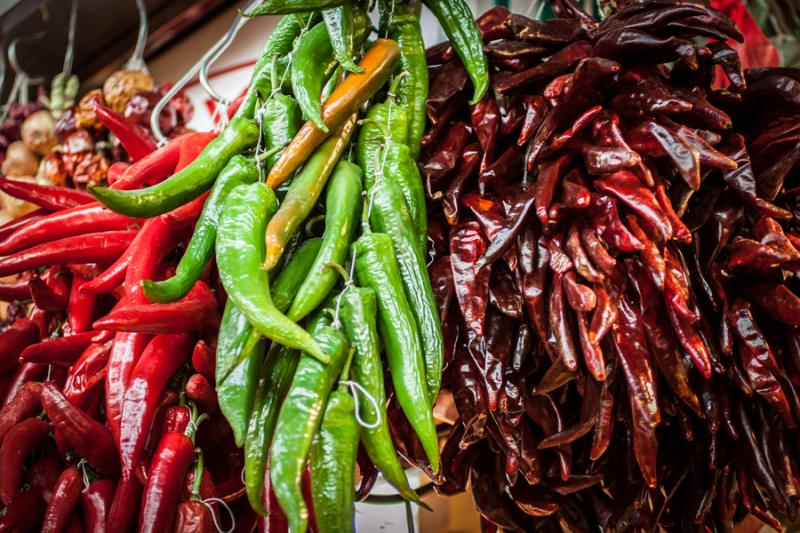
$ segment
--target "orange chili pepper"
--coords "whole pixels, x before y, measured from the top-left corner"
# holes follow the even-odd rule
[[[387,39],[378,39],[366,53],[358,65],[364,72],[349,74],[334,91],[322,107],[322,116],[324,124],[332,131],[342,124],[366,102],[388,79],[400,54],[400,49],[395,41]],[[274,189],[290,178],[312,153],[329,135],[318,128],[311,121],[307,121],[296,135],[272,168],[267,178],[267,184]]]

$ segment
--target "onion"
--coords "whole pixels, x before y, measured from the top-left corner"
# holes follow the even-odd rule
[[[57,143],[55,127],[55,122],[49,111],[42,110],[32,114],[24,121],[21,127],[21,138],[27,148],[34,153],[41,155],[46,155]]]

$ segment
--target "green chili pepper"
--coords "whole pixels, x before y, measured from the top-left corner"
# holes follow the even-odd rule
[[[255,67],[245,97],[234,115],[236,117],[253,118],[260,93],[265,98],[271,93],[271,81],[272,75],[270,62],[276,57],[281,58],[292,52],[295,40],[301,33],[306,24],[308,24],[312,14],[305,13],[281,18],[265,43]]]
[[[321,422],[324,407],[333,385],[348,354],[348,344],[343,334],[320,321],[320,325],[312,329],[316,340],[330,360],[328,366],[311,357],[302,354],[288,393],[281,407],[271,447],[270,464],[270,476],[277,500],[286,515],[290,532],[305,532],[307,527],[308,513],[300,488],[302,476],[314,436]]]
[[[239,361],[243,360],[243,354],[248,352],[262,336],[254,330],[243,313],[229,299],[226,304],[218,334],[216,354],[216,382],[222,382]],[[292,299],[308,273],[315,259],[321,244],[321,239],[313,238],[303,242],[271,285],[271,293],[273,304],[278,311],[284,312],[288,309]]]
[[[402,278],[403,286],[419,330],[424,355],[426,380],[430,405],[434,403],[438,392],[441,376],[444,348],[437,307],[428,275],[424,252],[421,247],[400,188],[390,180],[378,181],[370,190],[371,206],[370,220],[375,230],[385,233],[391,238]]]
[[[385,179],[397,185],[406,201],[406,206],[413,223],[418,243],[423,253],[427,250],[428,240],[428,227],[425,194],[423,182],[416,162],[412,156],[408,146],[388,140],[384,146],[381,158],[382,163],[382,172]]]
[[[392,6],[395,12],[388,18],[382,13],[388,27],[388,36],[396,41],[400,48],[400,62],[401,68],[405,75],[401,77],[401,81],[397,91],[398,101],[407,111],[408,119],[408,144],[412,154],[415,159],[419,156],[421,140],[425,133],[427,116],[426,111],[426,106],[428,94],[428,67],[426,59],[426,53],[419,19],[410,6],[398,2]]]
[[[380,358],[380,341],[377,331],[377,305],[375,293],[372,289],[351,286],[342,293],[340,315],[343,326],[349,340],[356,350],[352,363],[351,377],[371,396],[375,403],[364,401],[359,402],[359,414],[361,419],[371,425],[380,420],[376,427],[362,427],[361,439],[370,458],[386,480],[397,489],[404,498],[414,501],[420,499],[416,493],[409,485],[403,469],[397,457],[389,429],[387,417],[384,407],[386,403],[383,375],[383,369]]]
[[[318,255],[323,242],[321,238],[315,237],[303,242],[273,283],[271,292],[274,306],[281,312],[286,312],[290,307],[292,301],[310,272]]]
[[[364,178],[365,188],[369,188],[375,181],[382,162],[381,148],[386,142],[387,135],[397,143],[404,144],[408,143],[408,122],[406,110],[395,101],[394,93],[402,77],[398,76],[392,81],[387,98],[384,102],[371,106],[367,112],[366,119],[361,122],[356,148],[358,163],[364,171]]]
[[[332,47],[334,56],[340,65],[349,72],[359,73],[364,70],[357,66],[353,59],[353,55],[355,51],[353,24],[355,16],[354,10],[358,10],[358,7],[349,2],[346,2],[339,6],[323,10],[322,15]]]
[[[314,437],[311,449],[310,470],[312,499],[319,533],[341,533],[353,531],[354,511],[354,489],[355,469],[359,438],[359,426],[355,417],[355,401],[342,384],[330,394],[319,430]]]
[[[359,284],[372,289],[377,297],[378,307],[378,329],[384,345],[397,400],[418,436],[434,471],[439,471],[438,444],[426,383],[425,367],[418,329],[403,287],[399,267],[395,258],[392,240],[387,234],[366,232],[354,244],[352,253],[355,260],[355,269]]]
[[[159,303],[172,302],[184,296],[195,284],[212,255],[217,232],[217,224],[224,202],[231,190],[239,184],[255,182],[258,178],[258,170],[253,162],[240,155],[235,155],[220,173],[203,208],[190,241],[178,265],[174,276],[161,282],[142,280],[143,292],[149,300]]]
[[[272,191],[262,182],[237,187],[230,194],[225,204],[220,221],[216,250],[220,280],[234,303],[247,317],[252,326],[262,335],[278,343],[304,351],[326,363],[327,357],[309,334],[275,308],[270,295],[268,275],[261,267],[264,255],[264,243],[262,236],[268,220],[277,208],[277,201]]]
[[[198,197],[210,188],[217,176],[233,156],[254,145],[258,139],[259,131],[257,125],[251,120],[242,117],[232,119],[220,135],[210,142],[192,163],[166,180],[153,186],[137,190],[117,190],[106,187],[95,187],[90,190],[99,201],[115,212],[139,218],[149,218],[172,210]]]
[[[243,15],[247,17],[252,17],[266,15],[278,15],[296,13],[307,11],[316,11],[337,6],[342,4],[347,0],[265,0],[260,4],[248,12]]]
[[[465,67],[474,87],[473,97],[469,104],[476,104],[483,98],[489,86],[488,62],[484,54],[482,36],[474,17],[464,0],[423,0],[425,4],[433,13],[441,25]]]
[[[325,23],[320,22],[301,37],[293,53],[293,58],[291,66],[291,76],[293,92],[305,116],[325,133],[329,131],[323,120],[321,113],[322,90],[325,82],[332,74],[337,63],[334,58],[332,46]],[[366,35],[367,19],[362,10],[355,10],[353,14],[353,36],[354,46],[360,46]]]
[[[327,265],[331,263],[342,264],[345,259],[359,219],[362,202],[361,170],[358,166],[347,161],[340,161],[336,167],[327,186],[325,231],[321,248],[307,277],[297,292],[287,316],[292,320],[298,321],[313,311],[325,298],[337,282],[338,274]]]
[[[266,151],[286,147],[302,125],[302,117],[298,103],[293,97],[279,93],[275,93],[267,100],[262,109],[262,128]],[[266,163],[268,167],[272,167],[284,150],[280,150],[267,158]]]
[[[289,239],[301,225],[315,205],[325,185],[343,150],[349,143],[355,124],[354,114],[339,130],[320,145],[306,162],[302,169],[294,178],[278,211],[270,221],[265,232],[266,252],[264,267],[270,271],[277,264]]]
[[[264,481],[270,444],[271,444],[280,407],[290,386],[299,361],[299,355],[296,351],[277,344],[273,344],[261,368],[261,372],[245,441],[244,451],[245,455],[245,483],[250,506],[261,515],[266,515],[267,511],[262,502]]]
[[[233,431],[235,441],[237,446],[241,447],[244,443],[255,395],[258,385],[259,370],[263,362],[266,344],[264,340],[260,340],[242,354],[243,360],[236,365],[224,380],[216,384],[218,403],[221,411],[226,418]]]

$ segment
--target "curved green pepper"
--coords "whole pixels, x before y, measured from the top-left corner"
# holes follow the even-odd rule
[[[217,232],[217,225],[224,202],[231,190],[240,184],[253,183],[258,179],[258,170],[253,161],[236,154],[228,163],[219,175],[204,206],[196,225],[191,239],[177,266],[174,277],[158,282],[147,280],[142,281],[143,292],[148,299],[156,303],[172,302],[182,297],[193,287],[212,256]]]
[[[279,410],[291,383],[299,361],[299,355],[296,351],[277,344],[273,344],[262,366],[244,445],[245,463],[245,483],[248,499],[252,508],[264,517],[268,513],[262,502],[264,482],[269,451],[278,417]]]
[[[418,242],[423,252],[427,251],[428,241],[428,233],[427,210],[424,185],[417,165],[408,146],[389,141],[384,148],[383,165],[382,169],[385,179],[395,183],[401,191],[406,201],[407,207],[415,228]]]
[[[356,150],[358,162],[364,172],[365,189],[369,189],[376,180],[382,163],[382,148],[386,141],[387,134],[395,143],[404,144],[408,143],[408,120],[406,110],[396,102],[393,93],[401,79],[399,76],[394,79],[390,88],[389,94],[384,102],[371,106],[367,112],[366,119],[362,121],[356,145]]]
[[[329,267],[330,263],[342,264],[345,259],[359,219],[362,202],[361,170],[358,166],[347,161],[340,161],[336,167],[327,185],[325,230],[321,248],[307,277],[297,292],[287,316],[292,320],[298,321],[313,311],[326,297],[338,280],[338,273]]]
[[[418,16],[414,14],[410,7],[398,2],[394,7],[394,12],[388,20],[388,35],[397,42],[400,48],[400,66],[404,73],[397,91],[398,101],[406,110],[408,115],[408,144],[414,159],[419,156],[422,139],[425,133],[427,117],[426,112],[426,106],[428,95],[428,68],[425,47],[422,36],[422,32]]]
[[[438,470],[439,463],[437,435],[430,406],[423,355],[417,326],[404,290],[399,267],[394,255],[392,239],[387,234],[366,232],[353,244],[353,256],[355,260],[355,270],[359,284],[374,290],[378,304],[378,329],[384,345],[396,396],[399,403],[420,440],[434,472]]]
[[[277,15],[298,13],[306,11],[315,11],[337,6],[343,4],[346,0],[264,0],[263,2],[248,12],[243,15],[247,17],[252,17],[266,15]]]
[[[374,404],[363,399],[359,403],[359,417],[368,424],[372,424],[380,418],[380,423],[375,427],[362,427],[361,439],[370,458],[386,480],[397,489],[404,498],[414,501],[420,500],[418,495],[409,485],[402,466],[397,456],[391,436],[385,407],[386,403],[383,375],[383,368],[380,358],[380,341],[377,330],[377,301],[373,289],[351,286],[342,293],[341,300],[340,317],[348,339],[355,348],[355,353],[351,366],[351,377],[374,399]]]
[[[354,10],[360,9],[348,1],[339,6],[323,10],[322,15],[332,47],[334,56],[340,65],[349,72],[360,73],[363,69],[357,66],[353,59],[353,55],[355,51],[355,38],[353,28],[354,17],[356,17]]]
[[[303,283],[310,273],[323,242],[321,238],[313,237],[303,242],[298,248],[273,283],[271,293],[274,305],[281,312],[287,311]]]
[[[262,237],[268,220],[277,210],[277,201],[272,191],[263,182],[238,187],[230,193],[221,216],[216,249],[220,280],[234,304],[245,314],[252,325],[260,334],[278,343],[303,351],[327,363],[327,357],[309,334],[274,307],[270,294],[268,275],[261,267],[264,254],[264,242]]]
[[[243,360],[236,364],[224,380],[216,383],[216,387],[219,407],[232,429],[236,445],[240,447],[244,444],[249,421],[258,384],[258,375],[263,361],[266,344],[262,339],[242,353]]]
[[[464,0],[423,0],[425,4],[433,13],[441,25],[465,67],[474,87],[473,97],[469,104],[476,104],[483,98],[489,86],[489,75],[487,58],[484,53],[482,36],[474,17]]]
[[[341,385],[330,394],[319,430],[314,437],[311,449],[310,467],[312,499],[319,533],[341,533],[353,531],[354,513],[354,489],[355,469],[359,438],[359,426],[355,417],[355,402],[345,385]]]
[[[259,133],[257,125],[251,120],[239,117],[233,118],[220,135],[210,142],[192,163],[163,182],[143,189],[122,191],[105,187],[95,187],[90,190],[99,201],[115,212],[139,218],[149,218],[172,210],[198,197],[211,187],[220,172],[233,156],[252,146],[257,142]]]
[[[419,242],[402,193],[396,184],[388,180],[383,180],[376,183],[370,191],[372,204],[370,220],[375,230],[385,233],[391,238],[402,278],[403,286],[419,330],[424,356],[426,381],[428,392],[429,405],[433,405],[437,396],[441,378],[444,348],[437,307],[428,275],[423,248],[419,247]]]
[[[313,438],[321,422],[325,403],[348,354],[348,346],[344,335],[331,327],[323,325],[313,329],[314,337],[331,362],[325,366],[316,359],[302,354],[289,390],[280,411],[271,447],[270,464],[270,477],[276,497],[287,518],[290,532],[305,532],[307,527],[308,513],[301,490],[301,481],[306,465]]]
[[[266,152],[278,148],[287,146],[302,124],[302,118],[300,108],[297,102],[293,97],[279,93],[275,93],[267,100],[262,109],[262,128]],[[267,158],[266,163],[268,167],[273,166],[284,150],[280,150]]]

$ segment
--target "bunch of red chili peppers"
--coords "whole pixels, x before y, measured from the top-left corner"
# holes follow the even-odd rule
[[[479,18],[495,91],[470,106],[467,76],[448,43],[428,49],[431,83],[427,109],[430,126],[423,140],[421,167],[426,183],[433,250],[430,271],[442,316],[447,352],[443,386],[452,390],[460,418],[442,451],[441,493],[463,491],[469,481],[487,530],[688,530],[729,531],[748,514],[778,529],[797,518],[800,471],[797,454],[800,372],[797,204],[798,117],[797,69],[742,69],[727,39],[741,39],[738,30],[723,14],[699,4],[679,1],[617,2],[622,9],[598,23],[571,0],[553,1],[558,19],[538,22],[497,7]]]

